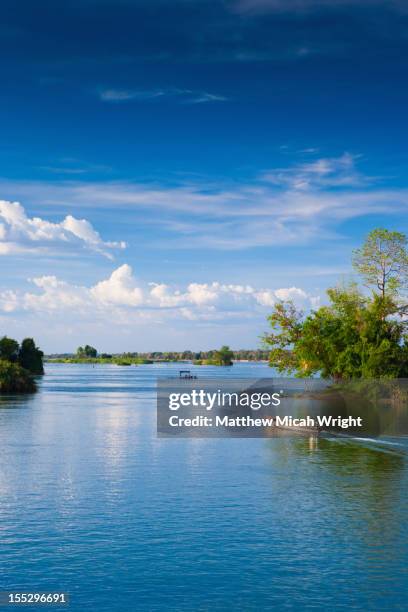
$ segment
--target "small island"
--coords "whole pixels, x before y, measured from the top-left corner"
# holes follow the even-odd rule
[[[212,355],[205,359],[198,359],[193,361],[194,365],[201,365],[224,366],[233,366],[234,353],[229,346],[223,345],[219,350],[215,351],[211,351]]]

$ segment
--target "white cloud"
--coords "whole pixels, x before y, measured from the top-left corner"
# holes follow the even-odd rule
[[[47,252],[52,248],[60,252],[65,248],[82,246],[94,251],[99,252],[110,258],[109,249],[125,248],[126,244],[122,242],[104,242],[99,234],[86,219],[78,219],[69,214],[61,223],[54,223],[38,217],[28,217],[22,205],[18,202],[12,202],[0,199],[0,250],[0,254],[7,255],[16,253]]]
[[[183,301],[183,297],[179,291],[172,293],[168,285],[161,283],[162,284],[151,283],[150,286],[152,287],[150,291],[150,295],[153,301],[159,305],[159,306],[164,308],[168,307],[169,308],[177,306]]]
[[[191,283],[188,287],[187,293],[185,295],[187,301],[198,306],[202,306],[210,303],[210,304],[217,300],[218,296],[218,283],[213,283],[212,285],[195,283]]]
[[[192,319],[217,320],[234,316],[246,316],[252,312],[270,308],[279,299],[291,299],[300,304],[310,306],[316,298],[296,287],[273,289],[256,289],[248,285],[223,284],[218,282],[206,283],[189,283],[184,290],[164,284],[150,283],[144,284],[138,283],[129,265],[124,264],[113,271],[109,277],[90,287],[74,285],[53,276],[41,276],[31,280],[38,291],[16,291],[6,290],[0,293],[0,310],[6,313],[21,311],[46,314],[69,315],[75,318],[88,317],[107,317],[111,324],[128,322],[131,316],[161,311],[166,316]],[[116,317],[111,317],[114,310]]]
[[[294,300],[298,298],[303,299],[307,299],[308,297],[307,293],[301,289],[294,287],[288,288],[282,288],[275,291],[276,297],[280,300]]]
[[[276,301],[277,293],[270,290],[262,290],[264,291],[260,291],[255,294],[256,299],[260,305],[265,306],[272,307]],[[276,291],[280,291],[279,289]]]
[[[278,186],[283,186],[298,191],[304,191],[325,188],[341,187],[345,188],[350,187],[360,187],[368,185],[373,180],[357,171],[356,166],[356,160],[360,157],[349,153],[345,153],[338,158],[321,158],[314,161],[295,165],[289,168],[278,169],[262,175],[264,180]]]
[[[125,264],[113,271],[109,279],[100,282],[90,289],[91,296],[96,299],[96,301],[107,305],[112,304],[122,306],[138,306],[142,304],[143,300],[143,293],[141,289],[136,286],[136,282],[133,276],[131,267]]]
[[[27,292],[18,296],[17,304],[16,308],[39,313],[69,313],[78,315],[87,311],[90,305],[88,289],[84,287],[73,285],[61,280],[54,276],[44,276],[32,279],[33,284],[42,291],[39,293],[33,293]]]
[[[108,248],[119,248],[123,249],[127,247],[125,241],[115,242],[103,242],[99,234],[86,219],[77,219],[71,215],[68,215],[61,224],[61,226],[83,241],[97,250],[107,247]]]
[[[14,311],[18,309],[19,304],[18,303],[18,297],[16,292],[11,290],[0,291],[0,311],[3,311],[5,313],[9,313]]]

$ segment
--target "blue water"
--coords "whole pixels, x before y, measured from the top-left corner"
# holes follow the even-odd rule
[[[0,398],[0,590],[65,591],[71,594],[70,611],[149,610],[408,610],[408,469],[405,439],[377,443],[320,439],[316,448],[306,439],[160,439],[156,438],[155,377],[169,375],[178,365],[126,367],[49,364],[39,392],[32,397]],[[263,364],[237,364],[228,370],[230,376],[253,377],[270,376],[270,370]],[[226,368],[196,368],[200,376],[226,375]]]

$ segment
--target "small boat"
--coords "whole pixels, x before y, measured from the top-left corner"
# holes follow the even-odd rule
[[[187,380],[197,379],[197,376],[193,375],[192,375],[190,370],[180,370],[179,373],[179,378],[182,379],[189,379]]]

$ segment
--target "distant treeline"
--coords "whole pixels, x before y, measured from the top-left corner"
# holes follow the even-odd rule
[[[102,353],[98,353],[93,347],[85,346],[84,348],[80,347],[76,353],[60,353],[50,354],[46,356],[47,360],[71,362],[70,361],[104,362],[103,361],[109,362],[128,361],[132,363],[148,363],[160,361],[210,361],[216,359],[219,352],[217,349],[206,351],[170,351],[164,352],[160,351],[144,352]],[[234,361],[267,361],[269,357],[269,351],[260,349],[243,349],[232,351]]]

